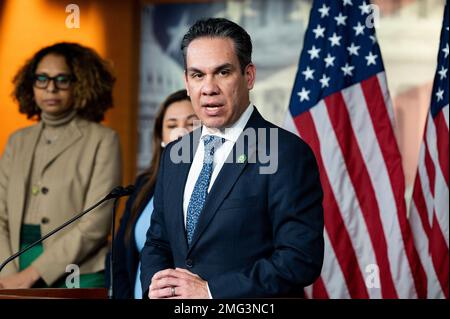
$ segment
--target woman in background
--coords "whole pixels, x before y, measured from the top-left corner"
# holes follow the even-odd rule
[[[153,195],[162,151],[165,145],[192,130],[194,121],[198,119],[193,110],[191,102],[186,90],[181,90],[170,95],[162,104],[155,119],[153,134],[153,140],[152,159],[149,169],[138,177],[135,183],[136,189],[134,193],[127,201],[125,211],[121,220],[118,232],[114,242],[114,297],[120,299],[132,298],[141,299],[142,293],[140,279],[140,266],[139,255],[145,243],[147,231],[150,225],[151,215],[153,211]],[[107,259],[106,276],[108,282],[109,262]]]
[[[4,260],[10,255],[25,247],[95,203],[121,182],[121,161],[119,139],[114,131],[99,124],[103,120],[106,110],[113,106],[112,92],[115,79],[107,62],[91,49],[74,43],[58,43],[38,51],[19,71],[14,79],[15,90],[13,94],[19,105],[19,112],[38,121],[35,125],[17,131],[11,135],[0,161],[0,261]],[[78,267],[80,287],[104,287],[104,259],[106,254],[112,204],[108,202],[23,254],[19,259],[9,263],[0,275],[0,287],[9,288],[52,287],[66,287],[66,271]]]

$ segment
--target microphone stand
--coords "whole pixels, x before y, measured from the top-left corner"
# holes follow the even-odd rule
[[[129,185],[126,187],[121,189],[121,196],[115,198],[115,200],[113,206],[112,216],[111,223],[111,249],[109,258],[110,268],[110,272],[109,277],[110,281],[108,291],[108,298],[110,299],[114,299],[114,262],[115,264],[114,255],[114,251],[115,229],[115,218],[118,201],[119,197],[123,196],[127,196],[131,195],[134,191],[135,187],[134,185]]]
[[[108,298],[110,299],[114,299],[114,274],[113,276],[114,267],[113,262],[114,264],[114,249],[115,229],[115,218],[118,201],[119,198],[116,198],[114,202],[113,207],[111,223],[111,249],[109,258],[110,264],[110,282],[108,292]]]
[[[117,203],[118,197],[126,196],[130,195],[135,188],[131,186],[125,187],[119,186],[114,188],[111,192],[98,202],[81,213],[74,217],[55,229],[51,231],[41,238],[8,258],[0,265],[0,273],[4,267],[10,262],[30,249],[62,229],[80,218],[103,203],[111,199],[115,198]]]

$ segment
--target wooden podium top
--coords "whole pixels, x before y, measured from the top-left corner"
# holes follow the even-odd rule
[[[52,288],[35,288],[33,289],[0,289],[0,299],[107,299],[107,288],[84,288],[74,289]]]

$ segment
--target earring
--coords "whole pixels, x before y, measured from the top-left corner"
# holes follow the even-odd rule
[[[166,144],[162,141],[161,142],[161,147],[164,148],[165,148]]]

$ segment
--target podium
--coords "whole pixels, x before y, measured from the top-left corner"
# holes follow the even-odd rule
[[[71,289],[57,288],[32,288],[30,289],[0,289],[0,299],[107,299],[107,288],[75,288]]]

